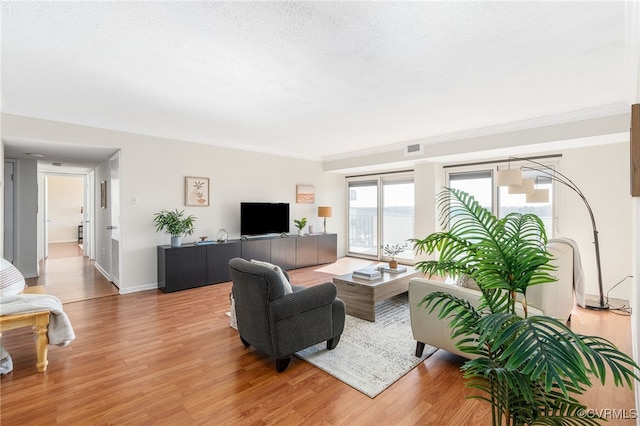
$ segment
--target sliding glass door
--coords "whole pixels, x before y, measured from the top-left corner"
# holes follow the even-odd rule
[[[353,256],[364,257],[379,260],[387,260],[380,248],[386,244],[404,244],[414,236],[414,188],[413,177],[405,175],[399,176],[380,176],[361,179],[355,179],[348,181],[349,241],[348,253]],[[406,249],[397,256],[397,260],[413,260],[412,246],[408,243]]]
[[[410,179],[382,179],[383,191],[383,198],[382,196],[383,210],[382,230],[383,238],[382,245],[388,244],[393,245],[406,245],[405,249],[395,257],[398,260],[414,260],[412,245],[408,243],[409,239],[414,238],[414,183],[412,178]],[[391,260],[382,253],[382,260]]]
[[[349,200],[349,216],[348,220],[349,224],[349,253],[365,257],[373,257],[377,258],[378,254],[378,180],[371,181],[361,181],[349,182],[348,186]]]

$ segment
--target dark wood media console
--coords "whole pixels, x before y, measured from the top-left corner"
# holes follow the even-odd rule
[[[335,262],[337,258],[337,234],[314,234],[302,236],[293,235],[285,236],[261,237],[239,240],[230,240],[226,243],[199,244],[189,244],[178,247],[163,245],[157,247],[158,269],[158,288],[165,292],[170,292],[231,281],[227,264],[232,258],[239,257],[249,260],[253,259],[270,262],[280,266],[286,270]]]

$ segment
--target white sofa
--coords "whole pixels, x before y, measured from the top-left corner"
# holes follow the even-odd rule
[[[412,278],[409,283],[409,298],[411,325],[414,338],[417,342],[416,351],[416,356],[421,356],[425,344],[430,345],[469,358],[470,354],[464,353],[456,348],[455,341],[451,339],[451,331],[449,327],[449,319],[439,320],[438,316],[439,308],[434,309],[431,313],[423,307],[417,308],[418,304],[426,295],[436,291],[447,292],[457,297],[466,299],[474,306],[478,306],[481,293],[476,289],[423,278]],[[574,257],[571,245],[561,242],[552,242],[547,245],[548,250],[553,256],[552,264],[557,268],[552,274],[557,278],[555,282],[531,286],[527,291],[527,303],[529,315],[543,315],[551,316],[562,321],[569,321],[574,304]]]

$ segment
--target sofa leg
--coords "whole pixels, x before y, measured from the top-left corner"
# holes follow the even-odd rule
[[[330,350],[334,349],[337,345],[340,339],[340,335],[328,340],[327,341],[327,349]]]
[[[241,335],[240,338],[240,339],[244,346],[246,347],[250,346],[250,343],[245,340]]]
[[[416,346],[415,355],[417,357],[421,357],[423,353],[425,347],[425,343],[424,343],[418,341]]]
[[[291,359],[291,357],[288,357],[284,358],[276,359],[276,369],[278,373],[285,371],[289,364]]]

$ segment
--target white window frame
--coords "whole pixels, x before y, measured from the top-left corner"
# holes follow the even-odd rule
[[[389,260],[389,257],[384,255],[381,246],[385,244],[383,240],[384,220],[384,194],[383,196],[385,182],[404,181],[409,181],[413,182],[415,191],[415,180],[414,171],[405,171],[401,172],[392,172],[353,177],[347,177],[346,180],[347,230],[347,255],[351,257],[355,257],[382,261]],[[376,180],[377,190],[377,221],[376,230],[378,238],[375,256],[351,251],[350,234],[350,183],[357,182],[372,182]],[[414,259],[403,258],[398,256],[396,259],[401,263],[413,263]],[[415,192],[414,193],[414,229],[415,227]]]

